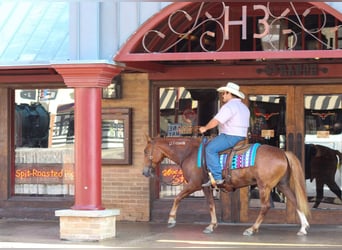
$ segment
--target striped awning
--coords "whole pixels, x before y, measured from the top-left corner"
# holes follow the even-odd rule
[[[339,95],[315,95],[305,96],[305,109],[322,110],[342,109],[342,94],[337,94]]]
[[[341,94],[337,94],[335,95],[306,95],[304,101],[304,103],[305,109],[320,110],[342,109],[342,96]],[[249,97],[250,102],[251,101],[255,101],[269,103],[279,103],[280,99],[280,95],[255,95]]]
[[[278,95],[251,95],[253,96],[249,96],[249,100],[252,101],[262,102],[271,103],[279,103],[280,101],[280,96]]]
[[[160,108],[161,110],[166,109],[174,109],[176,101],[180,99],[191,99],[191,95],[190,92],[183,87],[178,87],[180,88],[161,88],[160,91]]]
[[[305,109],[322,110],[342,109],[342,94],[335,94],[333,95],[306,95],[304,101]],[[177,88],[160,88],[160,110],[169,109],[174,109],[176,101],[180,99],[191,99],[191,93],[183,87]],[[281,96],[279,95],[253,95],[248,97],[250,101],[257,101],[269,103],[279,103]]]

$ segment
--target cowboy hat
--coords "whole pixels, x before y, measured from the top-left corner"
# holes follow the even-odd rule
[[[242,100],[243,98],[244,100],[245,96],[240,90],[239,92],[240,86],[232,82],[228,82],[226,86],[221,87],[216,90],[219,92],[229,92],[241,98]]]

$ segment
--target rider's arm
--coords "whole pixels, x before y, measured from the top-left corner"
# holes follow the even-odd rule
[[[214,118],[210,120],[206,125],[199,128],[200,133],[205,133],[206,131],[211,129],[214,128],[219,125],[219,121]]]

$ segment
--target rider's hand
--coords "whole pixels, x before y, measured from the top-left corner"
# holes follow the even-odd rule
[[[199,132],[203,134],[204,133],[208,130],[203,126],[201,127],[199,127]]]

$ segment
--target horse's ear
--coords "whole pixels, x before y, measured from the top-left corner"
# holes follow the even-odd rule
[[[145,135],[146,140],[148,143],[152,141],[151,137],[146,134]]]

